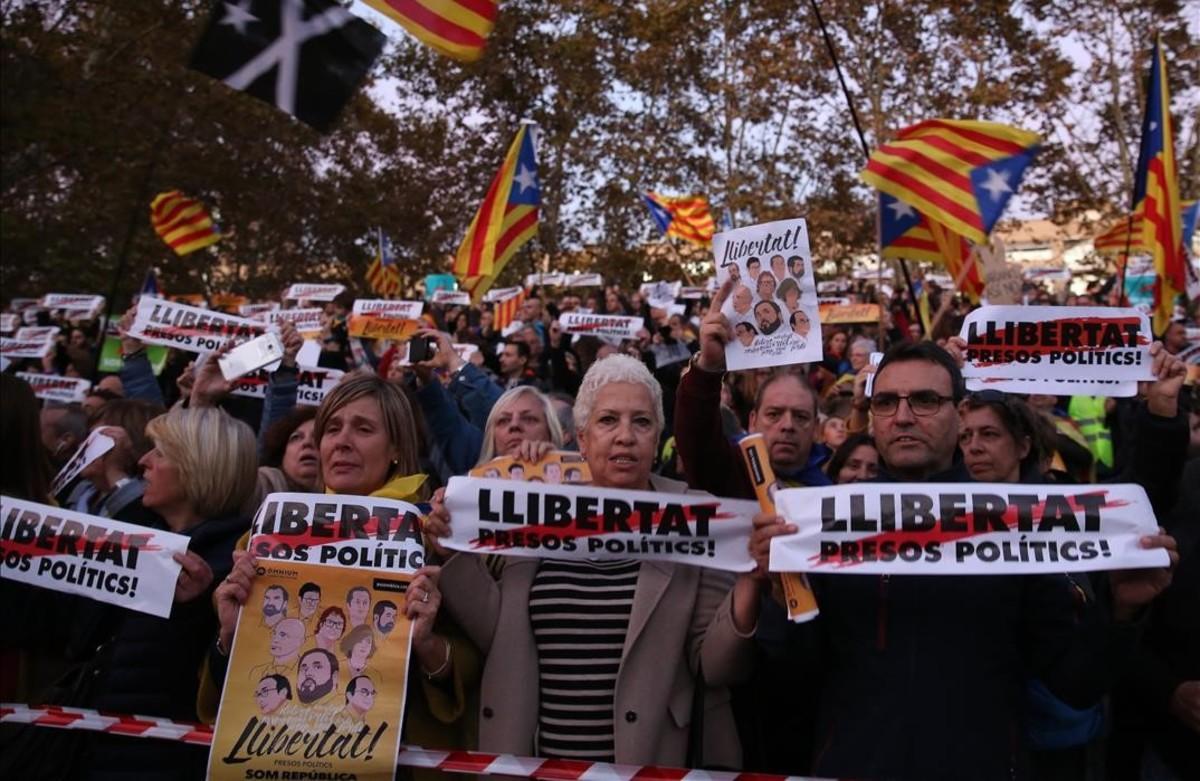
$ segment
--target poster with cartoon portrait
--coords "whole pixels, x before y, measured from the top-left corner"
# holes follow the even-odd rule
[[[533,463],[523,461],[510,456],[497,457],[471,470],[468,476],[498,479],[509,479],[529,482],[587,484],[591,484],[591,474],[586,460],[578,452],[562,451],[552,451],[545,454],[540,461]]]
[[[411,639],[411,625],[404,612],[405,594],[413,573],[376,571],[262,559],[249,597],[240,616],[233,643],[209,760],[210,779],[312,777],[349,773],[358,779],[392,779],[400,740]]]
[[[822,356],[822,341],[817,309],[817,294],[812,267],[806,223],[804,219],[792,219],[751,226],[716,234],[712,242],[719,284],[731,279],[735,284],[721,307],[733,329],[733,338],[726,347],[727,369],[738,370],[819,361]]]

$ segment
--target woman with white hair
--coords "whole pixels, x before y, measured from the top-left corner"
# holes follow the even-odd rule
[[[482,555],[441,551],[446,558],[440,582],[445,607],[487,655],[483,673],[479,749],[535,756],[636,764],[681,765],[688,761],[694,698],[702,697],[704,734],[695,736],[692,757],[703,747],[705,765],[739,767],[740,751],[726,687],[749,672],[753,635],[738,633],[732,621],[732,575],[691,566],[657,562],[501,558],[499,573],[491,573]],[[651,474],[663,422],[661,387],[639,360],[618,355],[596,362],[584,376],[574,408],[578,443],[597,487],[686,493],[687,485]],[[438,493],[426,527],[433,536],[447,536],[453,522]],[[703,668],[704,688],[696,683]]]

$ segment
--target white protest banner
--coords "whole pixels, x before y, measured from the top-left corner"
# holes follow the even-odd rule
[[[504,301],[513,297],[524,290],[521,286],[493,289],[484,294],[483,301],[488,302],[493,302]]]
[[[191,306],[143,296],[138,302],[134,322],[130,330],[131,335],[146,343],[172,347],[191,352],[215,351],[231,339],[244,340],[259,336],[268,330],[264,323]]]
[[[527,483],[510,480],[451,477],[444,501],[452,519],[452,534],[442,545],[457,551],[539,558],[611,560],[624,559],[668,561],[736,572],[748,572],[755,566],[746,549],[754,516],[758,511],[756,502],[707,496],[610,489],[559,483],[548,474],[545,483]]]
[[[24,340],[0,337],[0,355],[7,359],[34,358],[42,358],[49,354],[53,348],[54,344],[53,340]]]
[[[707,296],[709,292],[708,286],[682,286],[678,297],[685,300],[699,300]]]
[[[1131,308],[1030,306],[985,306],[970,312],[964,321],[960,335],[967,343],[963,373],[970,388],[988,387],[1008,392],[1029,393],[1028,385],[1001,382],[1008,379],[1137,381],[1153,379],[1149,346],[1152,340],[1149,317]],[[977,380],[990,380],[985,386]]]
[[[919,574],[980,575],[1054,573],[1164,567],[1169,564],[1166,550],[1140,548],[1140,537],[1156,533],[1157,521],[1144,489],[1134,484],[1080,485],[985,483],[936,483],[860,484],[784,490],[776,494],[778,512],[800,529],[796,534],[771,539],[770,571],[858,574]]]
[[[735,284],[721,310],[732,323],[735,338],[726,345],[727,369],[738,370],[819,361],[822,356],[821,322],[818,317],[817,301],[805,219],[792,219],[757,225],[716,234],[713,241],[714,256],[718,263],[718,279],[722,284],[731,278]]]
[[[565,274],[558,272],[541,272],[526,275],[524,283],[527,288],[535,285],[552,286],[562,286],[565,280]]]
[[[352,315],[370,315],[379,318],[405,320],[416,320],[420,318],[424,307],[424,301],[414,301],[375,299],[358,299],[353,303]]]
[[[565,286],[570,287],[578,287],[601,286],[604,284],[602,275],[598,273],[581,273],[577,274],[568,274],[565,278]]]
[[[8,579],[37,587],[76,595],[165,618],[170,616],[180,565],[171,557],[188,549],[188,537],[165,531],[75,512],[0,495],[0,579]]]
[[[102,427],[93,430],[55,477],[50,490],[51,495],[56,495],[66,487],[89,465],[111,450],[115,445],[115,441],[102,432]]]
[[[334,388],[344,375],[343,371],[331,369],[310,369],[300,368],[298,374],[297,405],[318,406],[328,393]],[[265,399],[270,373],[267,367],[241,377],[231,384],[230,392],[235,395],[253,398]]]
[[[576,312],[565,312],[560,315],[559,322],[564,332],[570,334],[604,336],[625,339],[633,339],[644,326],[644,318],[636,317],[583,314]]]
[[[29,341],[41,341],[52,340],[60,333],[61,329],[56,326],[44,326],[40,327],[32,326],[26,326],[17,329],[14,338],[18,340]]]
[[[450,305],[462,305],[469,306],[471,302],[470,294],[464,291],[440,289],[433,292],[432,302],[443,306]]]
[[[1057,379],[1029,377],[1009,377],[1003,378],[966,379],[966,388],[972,392],[992,389],[1008,393],[1035,394],[1046,394],[1058,396],[1071,396],[1075,395],[1096,396],[1119,398],[1136,396],[1138,392],[1138,380],[1111,380],[1075,378]]]
[[[275,310],[255,315],[254,319],[265,323],[273,329],[278,327],[279,323],[285,321],[291,322],[299,332],[309,334],[321,331],[324,326],[325,319],[324,310],[320,308],[297,308],[299,309]]]
[[[384,498],[329,494],[273,493],[266,496],[252,524],[249,550],[262,560],[296,561],[379,570],[416,569],[424,565],[424,547],[421,532],[419,507],[406,502]]]
[[[31,308],[35,309],[39,307],[39,299],[33,298],[20,297],[11,299],[9,306],[9,312],[19,313]]]
[[[864,386],[864,395],[869,399],[873,394],[873,385],[875,377],[875,372],[873,371],[867,374]],[[884,353],[880,352],[872,352],[869,356],[869,360],[868,365],[877,370],[877,369],[883,358]]]
[[[94,314],[102,310],[105,304],[105,296],[81,294],[47,294],[41,300],[40,305],[44,308],[52,310],[62,310],[77,311]]]
[[[33,388],[35,396],[42,399],[67,403],[76,402],[81,402],[85,399],[92,384],[89,379],[66,377],[49,374],[41,374],[25,372],[18,372],[17,376],[26,382]]]
[[[818,297],[818,307],[827,306],[833,307],[836,306],[847,306],[853,304],[849,296],[822,296],[824,295]]]
[[[281,308],[279,302],[262,302],[258,303],[252,303],[239,305],[238,310],[240,316],[252,318],[265,313],[277,311]]]
[[[324,302],[331,301],[345,290],[345,286],[340,284],[316,284],[294,283],[287,290],[284,296],[285,300],[312,301],[319,301]]]
[[[0,333],[12,333],[17,330],[20,323],[20,317],[16,314],[6,314],[0,314]]]

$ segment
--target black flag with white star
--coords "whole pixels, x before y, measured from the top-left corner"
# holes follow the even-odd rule
[[[275,106],[320,131],[327,131],[344,105],[355,92],[384,46],[385,36],[369,24],[330,0],[226,0],[216,3],[208,25],[194,52],[189,66]]]

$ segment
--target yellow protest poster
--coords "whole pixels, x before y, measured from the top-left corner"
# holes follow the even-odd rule
[[[525,462],[510,456],[497,457],[469,471],[469,476],[497,479],[510,479],[531,482],[584,484],[591,484],[591,474],[587,463],[579,453],[566,451],[552,451],[547,453],[536,463]]]
[[[384,339],[399,341],[407,340],[416,334],[424,325],[419,321],[411,319],[394,319],[367,314],[357,315],[350,316],[348,323],[348,334],[353,337]]]
[[[392,779],[400,741],[410,647],[410,622],[404,617],[404,595],[412,574],[263,560],[248,600],[241,612],[232,647],[209,762],[209,779],[302,778]]]

